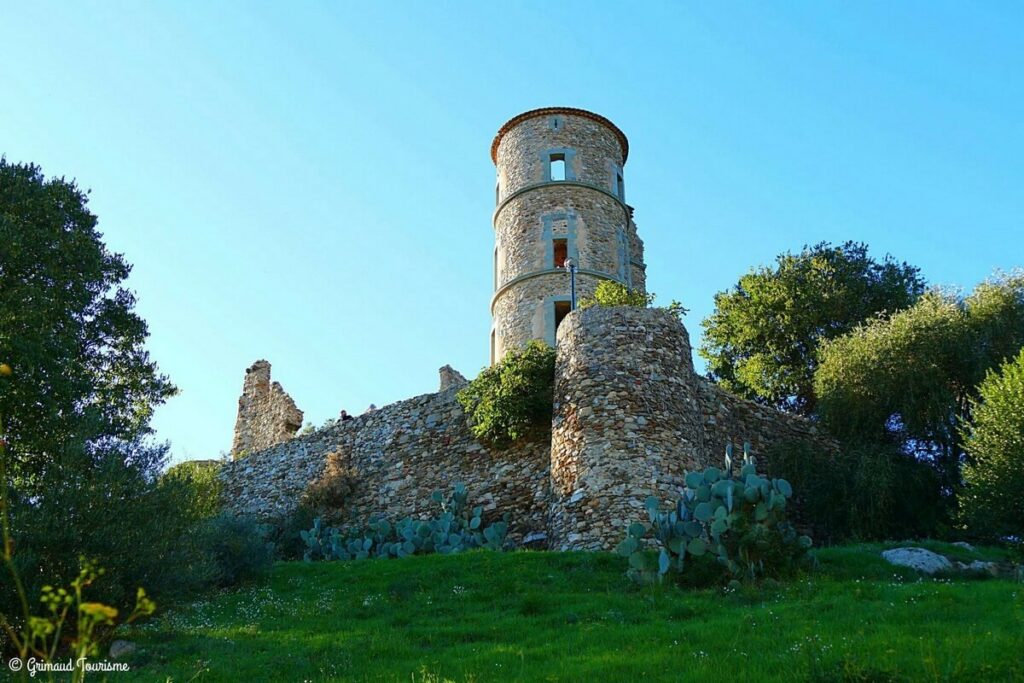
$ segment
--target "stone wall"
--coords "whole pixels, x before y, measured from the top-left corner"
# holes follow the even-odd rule
[[[402,401],[330,426],[228,464],[222,472],[227,500],[234,511],[268,517],[287,514],[295,508],[307,486],[322,473],[328,454],[337,453],[356,476],[356,485],[345,510],[354,523],[367,522],[372,515],[384,513],[394,520],[436,513],[436,506],[429,498],[434,490],[450,491],[456,481],[466,483],[472,505],[483,505],[485,521],[506,512],[512,514],[510,537],[514,542],[545,531],[549,482],[549,439],[527,441],[505,450],[490,450],[476,440],[467,428],[462,410],[455,398],[458,386],[447,390]]]
[[[594,307],[568,315],[559,329],[551,460],[551,501],[548,524],[552,549],[611,549],[620,541],[629,522],[645,518],[643,502],[651,494],[668,501],[678,497],[684,486],[684,471],[722,464],[726,443],[751,442],[755,455],[764,454],[771,445],[788,439],[811,440],[827,451],[836,445],[820,436],[812,423],[730,395],[694,373],[688,333],[676,316],[662,309],[613,308]]]
[[[677,319],[664,311],[652,309],[594,307],[568,315],[559,328],[552,443],[552,502],[548,528],[553,548],[610,549],[623,537],[625,526],[643,516],[643,501],[651,494],[668,499],[675,497],[683,485],[684,470],[707,466],[701,424],[694,400],[694,379],[688,335]]]
[[[290,440],[302,425],[303,413],[278,382],[271,382],[271,364],[265,360],[259,360],[247,369],[239,402],[231,454],[233,458],[245,453],[250,453],[269,448],[277,444]]]
[[[620,541],[629,522],[644,518],[643,501],[651,494],[670,501],[682,493],[684,471],[722,464],[726,443],[752,442],[755,455],[763,456],[773,444],[790,439],[807,440],[832,453],[837,445],[820,435],[812,423],[732,396],[694,373],[688,332],[674,315],[661,309],[595,307],[569,314],[559,328],[551,437],[522,442],[501,452],[487,448],[472,436],[455,396],[459,386],[396,403],[276,445],[228,464],[222,471],[228,503],[235,511],[272,517],[294,510],[307,486],[323,472],[328,455],[336,452],[357,482],[345,509],[353,523],[365,523],[372,515],[384,513],[393,519],[430,514],[437,508],[429,497],[434,490],[449,490],[457,480],[468,485],[472,505],[482,505],[492,518],[507,511],[512,517],[511,541],[546,537],[553,549],[611,549]],[[458,382],[457,373],[442,368],[442,382]]]

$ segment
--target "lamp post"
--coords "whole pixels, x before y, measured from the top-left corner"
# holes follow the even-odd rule
[[[564,268],[569,272],[570,278],[570,311],[574,311],[576,308],[576,287],[575,278],[577,267],[572,258],[566,258],[564,262]]]

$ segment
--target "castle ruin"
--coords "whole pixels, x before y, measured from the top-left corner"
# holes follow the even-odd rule
[[[640,518],[648,495],[672,500],[683,490],[683,472],[721,462],[725,444],[749,442],[760,455],[776,442],[808,440],[826,454],[836,448],[811,422],[735,397],[694,372],[689,335],[677,316],[667,310],[626,307],[571,311],[566,259],[575,263],[578,294],[591,296],[599,281],[610,280],[644,292],[643,246],[625,198],[623,168],[629,151],[626,136],[603,116],[573,108],[544,108],[517,115],[500,129],[490,150],[497,169],[491,363],[534,338],[557,348],[552,430],[498,451],[474,439],[455,395],[467,380],[448,365],[441,369],[441,391],[395,403],[293,439],[302,415],[276,382],[270,386],[268,362],[261,361],[249,369],[240,402],[233,454],[248,450],[247,456],[227,464],[221,473],[229,504],[236,512],[268,517],[288,514],[324,468],[328,455],[339,457],[358,480],[345,511],[353,524],[383,512],[394,519],[428,514],[432,509],[431,493],[462,481],[486,514],[511,513],[510,540],[558,549],[612,549],[621,539],[629,522]]]

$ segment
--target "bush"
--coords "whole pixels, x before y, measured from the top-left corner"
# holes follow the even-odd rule
[[[538,340],[531,340],[524,349],[509,351],[501,362],[482,370],[479,376],[458,392],[457,399],[465,411],[473,434],[478,438],[500,447],[532,434],[550,429],[550,421],[552,416],[555,350]]]
[[[211,563],[210,582],[219,587],[227,587],[260,577],[270,569],[274,559],[274,547],[266,539],[268,529],[249,516],[235,516],[230,513],[221,513],[205,522],[200,533],[200,545],[204,555]]]
[[[354,488],[357,481],[357,474],[340,453],[335,452],[327,455],[325,468],[321,475],[308,486],[301,499],[302,506],[332,521],[337,521]]]
[[[972,534],[980,538],[997,540],[1012,537],[1024,542],[1024,414],[1024,348],[1015,359],[1004,364],[998,372],[990,371],[979,387],[979,397],[972,405],[972,421],[964,431],[965,448],[969,458],[963,469],[964,489],[960,497],[960,517]]]
[[[89,449],[73,444],[51,462],[38,479],[38,494],[29,496],[12,489],[11,512],[16,560],[22,571],[31,603],[37,601],[43,585],[68,585],[79,575],[79,556],[94,558],[106,571],[91,587],[91,598],[126,611],[134,606],[137,587],[142,586],[160,604],[167,604],[208,586],[208,571],[198,546],[196,531],[201,520],[197,516],[193,489],[180,479],[161,479],[158,474],[166,460],[166,449],[138,443],[106,443],[102,447]],[[0,581],[0,611],[13,612],[8,583]]]
[[[169,468],[163,476],[163,481],[166,485],[170,482],[177,482],[191,492],[191,515],[198,519],[207,519],[219,513],[223,504],[221,496],[222,486],[219,476],[221,463],[213,460],[195,461],[183,462]]]
[[[894,445],[886,443],[863,443],[851,446],[844,445],[837,455],[828,454],[805,441],[792,440],[775,444],[768,451],[769,470],[772,476],[787,478],[799,493],[794,499],[795,518],[823,542],[834,543],[852,539],[875,540],[934,536],[945,521],[945,509],[936,472],[931,466],[899,451]]]
[[[303,559],[348,560],[366,559],[370,557],[389,558],[401,558],[416,554],[442,553],[449,554],[476,548],[503,550],[508,528],[508,517],[484,527],[481,507],[468,508],[468,492],[463,484],[456,483],[452,494],[446,499],[440,491],[433,492],[432,499],[440,506],[442,513],[436,518],[425,520],[413,520],[408,517],[392,525],[386,518],[376,518],[364,529],[344,534],[337,529],[323,527],[319,518],[315,519],[313,527],[300,533],[306,547]]]
[[[301,537],[301,533],[311,528],[319,515],[317,511],[300,501],[298,506],[289,513],[267,521],[266,525],[267,533],[267,541],[273,545],[276,559],[290,561],[302,559],[307,547]]]
[[[727,450],[725,471],[711,467],[702,472],[689,472],[685,475],[686,491],[671,511],[661,511],[661,500],[651,495],[645,503],[650,525],[637,522],[630,525],[626,538],[616,551],[629,559],[629,575],[638,581],[660,580],[670,572],[682,573],[694,559],[711,555],[720,565],[720,578],[747,581],[790,574],[802,560],[811,544],[809,536],[799,536],[787,519],[787,502],[793,492],[789,483],[782,479],[768,479],[758,476],[753,459],[745,445],[743,466],[735,473],[730,446]],[[656,563],[644,549],[645,538],[653,538],[660,547]]]
[[[584,309],[594,306],[610,307],[627,306],[646,308],[651,306],[656,297],[654,293],[646,294],[640,291],[631,289],[618,282],[603,279],[597,286],[593,297],[583,298],[579,303],[578,308]],[[687,311],[679,301],[673,301],[665,308],[679,317],[683,316]]]
[[[653,294],[645,294],[637,290],[633,290],[620,283],[608,280],[603,280],[597,285],[593,298],[582,298],[579,303],[579,308],[584,309],[595,305],[607,307],[626,306],[645,308],[651,305],[655,297]]]

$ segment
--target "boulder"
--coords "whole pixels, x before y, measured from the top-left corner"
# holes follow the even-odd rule
[[[136,650],[136,645],[131,641],[119,639],[112,642],[109,651],[109,657],[113,660],[118,660],[133,654]]]
[[[945,571],[953,569],[953,565],[946,557],[922,548],[912,547],[903,547],[882,551],[882,557],[892,564],[912,568],[928,575],[932,575],[940,571]]]

